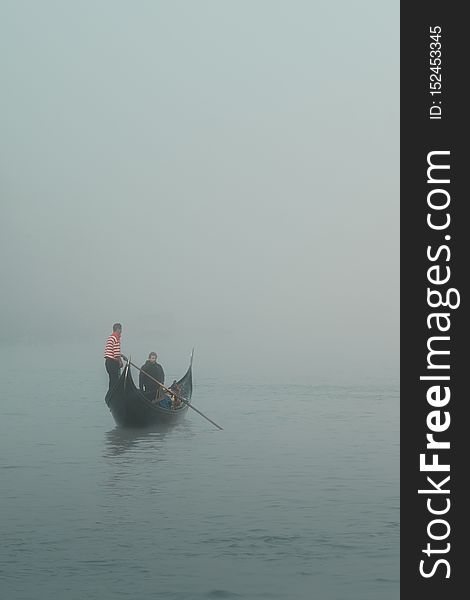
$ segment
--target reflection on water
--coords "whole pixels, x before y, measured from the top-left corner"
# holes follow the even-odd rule
[[[148,428],[123,428],[117,427],[106,432],[104,436],[103,457],[107,465],[106,476],[102,478],[101,484],[105,500],[104,505],[113,506],[123,501],[128,502],[133,495],[135,490],[140,490],[138,503],[144,502],[140,508],[142,517],[146,510],[145,506],[148,502],[152,506],[160,501],[165,487],[173,478],[173,467],[181,476],[181,465],[178,464],[181,451],[185,452],[195,435],[190,424],[185,422],[177,425],[167,425],[161,424]]]
[[[120,455],[137,446],[144,443],[147,445],[151,441],[162,440],[168,431],[168,427],[159,426],[158,428],[146,429],[120,428],[115,428],[105,434],[106,439],[104,456],[115,456]]]
[[[176,425],[160,424],[147,428],[124,428],[116,427],[105,434],[104,457],[119,456],[131,450],[141,449],[158,451],[162,450],[165,438],[173,434],[179,436],[183,435],[186,439],[194,436],[190,421],[185,421]]]

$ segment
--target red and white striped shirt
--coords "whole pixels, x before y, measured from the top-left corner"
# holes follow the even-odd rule
[[[120,342],[120,334],[116,335],[116,332],[113,332],[108,338],[105,346],[104,353],[104,357],[119,361],[121,353]]]

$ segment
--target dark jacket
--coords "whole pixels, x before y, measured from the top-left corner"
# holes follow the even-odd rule
[[[144,371],[152,377],[164,385],[164,372],[162,366],[158,363],[151,363],[148,359],[145,364],[141,367],[141,371],[139,376],[139,384],[140,390],[144,391],[147,393],[155,393],[160,386],[158,384],[148,377],[142,371]]]

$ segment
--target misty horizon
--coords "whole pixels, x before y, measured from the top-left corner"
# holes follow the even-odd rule
[[[122,350],[142,359],[153,349],[171,365],[185,362],[194,345],[196,365],[205,373],[295,378],[398,376],[399,314],[399,199],[398,56],[394,45],[381,43],[383,36],[398,41],[398,16],[392,6],[341,4],[341,10],[326,3],[299,3],[297,11],[288,3],[218,3],[209,1],[195,4],[147,3],[51,4],[5,4],[1,10],[0,65],[3,75],[1,163],[1,339],[4,347],[78,344],[102,366],[102,348],[115,320],[123,323]],[[371,22],[366,35],[358,35],[354,24],[365,18]]]

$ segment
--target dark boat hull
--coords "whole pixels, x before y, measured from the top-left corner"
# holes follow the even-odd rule
[[[127,363],[115,387],[106,394],[105,400],[112,414],[117,425],[123,427],[149,427],[161,424],[166,425],[176,424],[184,418],[188,410],[188,405],[183,403],[178,409],[170,409],[164,408],[148,399],[135,385],[132,377],[129,363]],[[190,402],[192,391],[192,375],[190,366],[184,377],[179,380],[182,396]]]

